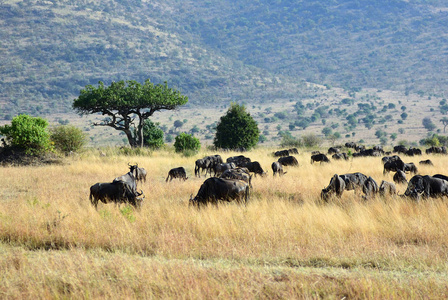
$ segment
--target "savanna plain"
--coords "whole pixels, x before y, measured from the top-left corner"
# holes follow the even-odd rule
[[[341,199],[322,204],[319,199],[321,189],[327,185],[334,174],[361,172],[372,177],[379,183],[383,180],[392,182],[392,173],[384,175],[380,157],[355,158],[348,161],[333,161],[328,164],[310,164],[310,151],[301,148],[297,156],[300,167],[284,167],[287,174],[280,178],[272,176],[271,163],[276,160],[271,154],[275,149],[261,148],[242,154],[260,162],[268,176],[253,178],[250,199],[247,205],[228,203],[198,209],[187,206],[190,195],[195,195],[205,178],[194,177],[194,161],[207,155],[220,154],[224,159],[241,153],[200,151],[196,156],[186,157],[168,150],[126,155],[112,148],[101,151],[89,150],[77,156],[63,159],[62,163],[42,166],[0,167],[0,299],[121,299],[125,298],[204,299],[401,299],[439,299],[448,298],[448,207],[446,199],[431,199],[418,203],[399,197],[376,198],[366,201],[352,191],[346,191]],[[128,163],[136,163],[148,171],[147,181],[139,184],[146,196],[140,211],[123,205],[100,204],[97,211],[89,202],[89,187],[97,182],[109,182],[128,171]],[[403,157],[404,162],[415,162],[421,174],[447,174],[448,156],[424,155],[420,157]],[[186,168],[189,180],[164,182],[169,169],[181,166]],[[429,158],[435,166],[419,166],[418,161]],[[405,191],[407,185],[397,185],[399,195]]]

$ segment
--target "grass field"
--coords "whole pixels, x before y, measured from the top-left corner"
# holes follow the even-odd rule
[[[319,201],[320,190],[327,185],[333,174],[360,172],[372,177],[379,183],[383,180],[392,181],[392,173],[383,177],[381,158],[361,158],[322,165],[310,163],[310,153],[303,150],[296,156],[300,164],[298,168],[287,168],[284,178],[273,178],[270,166],[275,159],[271,154],[275,149],[258,149],[245,154],[270,171],[266,177],[253,179],[253,188],[248,205],[224,204],[199,210],[188,207],[188,199],[196,194],[205,178],[194,178],[194,160],[213,153],[203,152],[193,157],[184,157],[169,151],[151,152],[136,156],[118,155],[114,149],[105,149],[106,157],[95,150],[65,160],[64,164],[35,167],[0,167],[2,182],[0,192],[0,298],[7,299],[173,298],[178,299],[214,299],[218,298],[259,299],[323,298],[328,299],[395,299],[412,298],[439,299],[448,297],[448,206],[445,199],[434,199],[417,203],[398,197],[363,201],[359,195],[347,190],[340,201],[324,204]],[[88,200],[90,186],[97,182],[107,182],[127,172],[127,163],[137,163],[148,171],[147,181],[139,185],[146,195],[142,208],[138,212],[129,207],[100,204],[96,212]],[[446,174],[448,156],[424,156],[418,157],[403,157],[404,162],[415,162],[421,174]],[[164,182],[170,168],[184,166],[190,178],[186,181]],[[418,161],[431,158],[435,167],[419,166]],[[238,153],[218,153],[225,159]],[[398,190],[401,195],[407,187],[399,184]]]

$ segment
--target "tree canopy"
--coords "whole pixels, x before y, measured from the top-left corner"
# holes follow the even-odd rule
[[[216,128],[216,133],[214,141],[215,147],[229,149],[234,149],[236,150],[241,149],[248,150],[254,147],[258,143],[259,137],[259,130],[256,122],[249,113],[246,112],[245,106],[232,103],[226,115],[222,116]]]
[[[188,102],[188,97],[183,95],[178,91],[168,87],[167,83],[161,84],[154,84],[148,79],[142,84],[133,80],[113,82],[109,86],[105,86],[103,82],[100,81],[97,87],[88,85],[80,91],[80,96],[73,103],[73,108],[81,115],[100,113],[106,117],[102,122],[93,124],[97,126],[109,126],[117,130],[123,131],[127,137],[131,147],[142,147],[144,143],[143,130],[144,121],[153,115],[156,111],[163,110],[172,110]]]

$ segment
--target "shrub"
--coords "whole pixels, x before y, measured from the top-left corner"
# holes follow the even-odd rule
[[[144,121],[143,130],[143,136],[144,146],[146,146],[152,149],[158,149],[164,146],[164,135],[163,130],[159,127],[159,123],[155,123],[148,119]]]
[[[74,126],[70,125],[64,125],[60,126],[56,126],[50,130],[50,138],[54,145],[55,149],[63,153],[67,154],[71,152],[78,152],[83,148],[86,143],[86,134],[80,129]]]
[[[47,130],[48,125],[48,121],[39,117],[32,117],[28,115],[20,115],[13,118],[10,125],[0,126],[0,134],[5,137],[5,142],[13,147],[16,147],[23,150],[28,154],[41,154],[47,151],[51,150],[51,146],[49,134]]]
[[[174,145],[176,153],[177,152],[195,151],[196,152],[200,150],[201,146],[199,139],[189,134],[184,133],[181,133],[177,136],[176,136]]]
[[[254,147],[259,142],[259,130],[256,122],[249,113],[246,112],[245,106],[232,103],[231,106],[225,115],[221,117],[216,129],[216,133],[214,141],[214,146],[218,148],[233,149],[243,149],[248,150]]]

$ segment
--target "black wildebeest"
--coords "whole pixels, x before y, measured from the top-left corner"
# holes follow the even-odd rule
[[[411,172],[409,173],[417,174],[418,172],[418,170],[414,163],[410,162],[412,163],[405,163],[404,166],[403,171],[406,172]]]
[[[137,183],[135,173],[138,167],[138,165],[131,165],[128,163],[130,170],[129,172],[121,176],[117,177],[112,181],[115,182],[122,182],[126,184],[131,190],[134,193],[136,193],[137,187]]]
[[[347,153],[343,152],[344,153],[337,153],[332,155],[332,158],[336,160],[339,160],[343,159],[345,160],[349,160],[349,157]]]
[[[404,167],[405,163],[399,158],[396,158],[385,162],[383,168],[383,174],[385,174],[391,171],[396,172],[397,170],[401,170],[404,171]]]
[[[238,155],[240,156],[235,156],[227,158],[226,161],[228,163],[233,163],[238,167],[245,167],[246,165],[247,164],[251,162],[251,159],[242,155]]]
[[[166,183],[168,180],[172,181],[172,179],[177,178],[184,181],[188,179],[188,178],[186,175],[186,171],[184,167],[178,167],[170,170],[166,179]]]
[[[410,179],[408,186],[403,196],[409,197],[417,201],[419,201],[422,197],[427,198],[431,197],[435,198],[437,197],[448,196],[448,182],[443,179],[427,175],[424,176],[420,175],[416,175]]]
[[[327,150],[329,151],[327,152],[329,155],[339,153],[340,151],[340,149],[336,147],[331,147]]]
[[[220,176],[223,172],[227,170],[236,168],[236,165],[233,163],[219,163],[221,164],[217,164],[214,169],[215,173],[215,176]]]
[[[138,183],[138,181],[142,182],[146,182],[146,178],[147,172],[144,168],[137,167],[135,170],[135,178]]]
[[[341,197],[343,193],[346,188],[345,180],[342,178],[337,174],[335,174],[331,179],[329,185],[323,189],[322,188],[321,195],[321,199],[327,202],[329,198],[333,195],[334,195],[339,198]]]
[[[418,163],[421,165],[423,165],[434,166],[434,165],[430,159],[426,159],[428,160],[423,160]]]
[[[398,184],[407,184],[406,174],[401,170],[397,170],[393,177],[393,181]]]
[[[285,157],[290,155],[289,150],[280,150],[275,152],[274,151],[274,156],[279,157]]]
[[[137,208],[141,206],[144,196],[142,190],[140,193],[132,191],[126,183],[122,181],[118,181],[110,183],[96,183],[90,187],[90,193],[89,198],[93,206],[97,209],[98,201],[105,203],[103,204],[112,203],[118,204],[124,203],[128,203]],[[143,199],[138,197],[143,195]]]
[[[248,183],[244,181],[240,180],[228,179],[224,179],[215,177],[211,177],[204,181],[199,190],[197,194],[194,198],[190,197],[189,204],[195,206],[199,207],[202,205],[206,205],[209,203],[217,204],[219,200],[224,201],[230,202],[234,200],[238,202],[243,202],[246,204],[249,198],[250,189]]]
[[[311,158],[311,164],[313,164],[315,162],[325,162],[329,163],[330,161],[326,155],[322,153],[320,153],[318,154],[312,155]]]
[[[433,146],[425,150],[426,154],[447,154],[447,151],[445,146],[441,147],[439,147]]]
[[[389,182],[382,180],[382,181],[379,188],[379,194],[384,197],[387,196],[392,196],[397,194],[395,193],[397,193],[395,184],[391,182]]]
[[[299,166],[299,164],[297,160],[294,156],[289,156],[285,157],[281,157],[277,160],[284,166]]]
[[[375,180],[371,177],[369,176],[365,181],[362,187],[363,193],[366,194],[362,197],[365,199],[369,199],[373,197],[378,193],[379,189],[378,185]]]
[[[247,168],[233,168],[235,169],[231,169],[224,171],[220,177],[220,178],[227,179],[236,179],[244,181],[248,183],[250,187],[252,187],[251,182],[252,176]]]
[[[362,189],[364,185],[364,184],[368,178],[367,176],[359,172],[355,172],[357,173],[344,174],[339,176],[345,181],[346,186],[346,190],[353,190]]]
[[[201,159],[196,160],[195,165],[195,176],[200,177],[202,171],[205,170],[205,175],[206,177],[208,172],[211,175],[212,170],[214,170],[215,166],[223,162],[221,156],[219,155],[210,155],[212,156],[207,156]]]
[[[283,167],[281,163],[277,161],[276,161],[272,163],[271,167],[273,171],[273,175],[274,177],[277,173],[280,177],[281,176],[287,173],[283,171]]]
[[[262,168],[259,162],[258,161],[254,161],[246,164],[245,167],[251,172],[255,174],[255,176],[258,175],[262,176],[266,175],[266,173]]]

